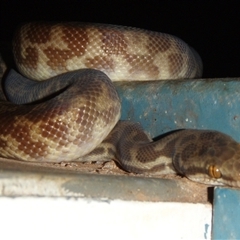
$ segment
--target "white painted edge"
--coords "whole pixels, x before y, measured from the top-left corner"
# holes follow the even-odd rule
[[[0,233],[1,239],[22,239],[26,240],[30,239],[39,240],[55,239],[59,240],[64,239],[74,240],[75,239],[94,239],[115,240],[119,239],[123,240],[132,239],[144,240],[165,239],[211,239],[211,228],[212,208],[210,204],[177,203],[163,202],[145,202],[114,200],[93,200],[84,198],[66,198],[62,197],[58,198],[44,197],[18,197],[14,198],[8,197],[0,197],[0,223],[1,229]]]

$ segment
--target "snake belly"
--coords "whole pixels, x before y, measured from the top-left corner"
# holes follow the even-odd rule
[[[126,171],[138,173],[152,172],[165,174],[176,172],[193,180],[209,184],[220,185],[239,186],[239,144],[227,135],[215,131],[203,130],[180,130],[169,134],[154,142],[143,130],[139,124],[126,121],[119,121],[120,113],[120,101],[111,81],[121,81],[196,78],[202,76],[202,61],[196,52],[181,40],[170,35],[132,28],[111,25],[72,23],[30,23],[21,27],[17,32],[14,38],[13,48],[14,56],[17,66],[22,75],[12,70],[4,82],[4,97],[1,96],[0,109],[0,156],[19,160],[44,162],[79,161],[114,160],[120,164]],[[47,80],[39,83],[33,80]]]

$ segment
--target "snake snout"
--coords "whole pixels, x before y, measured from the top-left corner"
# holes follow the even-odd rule
[[[221,148],[221,154],[218,155],[217,159],[216,161],[216,157],[214,163],[209,165],[208,168],[208,174],[211,179],[212,184],[219,185],[227,185],[233,187],[240,187],[240,144],[239,144],[233,140],[226,146]]]

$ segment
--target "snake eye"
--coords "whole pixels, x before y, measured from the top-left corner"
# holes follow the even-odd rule
[[[217,178],[215,179],[220,178],[221,178],[222,175],[220,170],[217,166],[213,165],[211,165],[212,166],[209,166],[208,170],[208,174],[213,178]]]

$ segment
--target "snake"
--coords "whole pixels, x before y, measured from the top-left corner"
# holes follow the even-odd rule
[[[140,124],[129,121],[120,120],[121,105],[119,97],[112,82],[117,81],[135,81],[192,79],[202,77],[202,61],[197,52],[182,40],[172,35],[130,27],[102,24],[67,22],[54,23],[48,22],[34,22],[24,24],[16,31],[13,41],[13,53],[17,68],[4,73],[0,95],[0,156],[4,158],[32,162],[93,161],[107,161],[114,160],[124,171],[136,173],[177,174],[188,178],[193,181],[213,185],[224,185],[232,187],[240,187],[240,148],[238,143],[228,135],[212,130],[182,129],[165,134],[154,140],[143,130]]]

